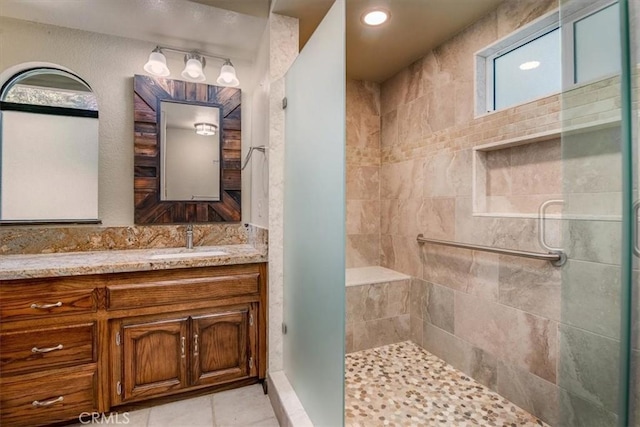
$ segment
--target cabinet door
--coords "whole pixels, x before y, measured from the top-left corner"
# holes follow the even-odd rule
[[[122,400],[125,401],[165,394],[187,386],[188,334],[188,322],[186,317],[180,319],[162,320],[145,323],[125,325],[122,330],[123,393]]]
[[[192,360],[191,377],[192,385],[199,385],[219,383],[244,378],[250,375],[250,363],[255,364],[253,360],[253,352],[250,345],[249,332],[249,307],[240,309],[231,310],[214,314],[193,317],[192,330],[192,349],[193,353]]]

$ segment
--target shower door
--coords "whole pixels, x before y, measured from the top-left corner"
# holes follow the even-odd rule
[[[562,145],[563,187],[562,242],[569,259],[562,271],[562,313],[559,328],[558,383],[559,426],[640,426],[638,395],[639,372],[638,317],[638,257],[633,248],[637,221],[633,205],[638,199],[638,31],[639,1],[562,0],[560,10],[563,41]]]
[[[344,419],[345,267],[345,149],[346,127],[345,104],[345,0],[337,0],[314,33],[286,75],[285,84],[287,104],[285,112],[284,255],[284,320],[286,327],[284,338],[284,370],[313,423],[318,426],[341,426]]]

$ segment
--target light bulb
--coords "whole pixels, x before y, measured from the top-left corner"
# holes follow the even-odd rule
[[[379,9],[377,9],[365,13],[362,17],[362,21],[366,24],[370,26],[376,26],[380,25],[384,23],[388,20],[390,15],[388,11]]]

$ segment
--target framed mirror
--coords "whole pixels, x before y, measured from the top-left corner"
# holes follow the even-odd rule
[[[142,224],[201,222],[236,222],[241,220],[241,90],[233,88],[136,75],[134,79],[134,163],[135,223]]]

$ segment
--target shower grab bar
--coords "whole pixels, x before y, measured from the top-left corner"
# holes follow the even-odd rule
[[[556,251],[547,253],[543,253],[501,248],[491,247],[479,245],[456,242],[425,238],[422,233],[417,236],[417,243],[422,244],[427,243],[439,245],[448,246],[466,249],[482,251],[494,253],[521,257],[549,261],[553,266],[560,267],[566,262],[566,255],[564,252]]]

